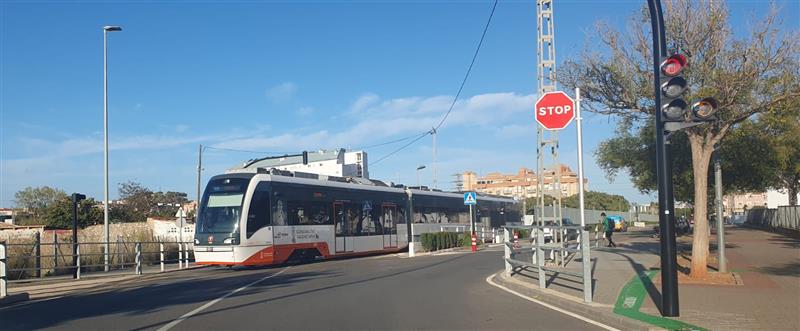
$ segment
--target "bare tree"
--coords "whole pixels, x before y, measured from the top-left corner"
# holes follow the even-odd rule
[[[718,122],[685,130],[691,150],[694,184],[695,223],[692,253],[691,276],[703,277],[707,274],[708,236],[707,203],[708,169],[714,145],[718,143],[732,127],[758,113],[774,112],[795,105],[800,95],[800,67],[799,63],[800,37],[797,30],[783,29],[778,17],[778,8],[774,7],[741,38],[734,36],[726,7],[722,0],[712,5],[704,1],[686,0],[667,0],[665,20],[668,49],[672,52],[681,52],[687,56],[689,64],[685,74],[690,85],[686,100],[697,100],[703,97],[715,97],[719,102],[719,113],[721,118]],[[625,134],[648,121],[653,121],[654,107],[651,42],[649,16],[646,8],[642,7],[640,12],[630,18],[627,31],[623,33],[606,24],[597,24],[597,44],[589,46],[578,58],[566,62],[560,69],[559,82],[567,88],[580,87],[586,106],[590,111],[617,116],[621,119],[619,134]],[[588,50],[598,46],[606,52]]]

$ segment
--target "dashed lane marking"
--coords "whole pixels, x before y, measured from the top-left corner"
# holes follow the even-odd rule
[[[222,300],[230,296],[246,289],[252,286],[270,278],[277,276],[291,268],[287,267],[276,273],[271,274],[246,285],[236,289],[218,298],[208,302],[205,304],[183,315],[177,319],[169,323],[158,329],[158,331],[165,331],[169,330],[178,324],[193,316],[217,303]]]

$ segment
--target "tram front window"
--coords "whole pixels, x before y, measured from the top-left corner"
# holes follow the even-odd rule
[[[239,221],[241,217],[243,197],[248,183],[247,179],[230,178],[228,179],[220,179],[211,181],[207,188],[205,197],[201,206],[201,212],[198,216],[197,227],[197,233],[235,233],[239,231]]]

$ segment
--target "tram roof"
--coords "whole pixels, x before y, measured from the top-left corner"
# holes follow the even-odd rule
[[[354,188],[395,193],[401,193],[405,194],[407,188],[414,195],[419,195],[436,196],[454,198],[462,198],[464,192],[447,192],[435,190],[407,187],[403,185],[396,185],[390,186],[379,180],[369,179],[354,177],[343,177],[319,175],[310,173],[296,172],[275,169],[267,170],[261,168],[256,172],[231,172],[214,177],[223,177],[256,178],[261,181],[270,181],[345,188]],[[503,197],[490,196],[478,194],[480,200],[510,203],[517,202],[511,198]]]

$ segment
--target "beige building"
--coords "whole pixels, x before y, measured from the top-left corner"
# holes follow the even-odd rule
[[[768,192],[758,192],[756,193],[751,193],[735,194],[724,196],[723,201],[723,209],[725,210],[725,214],[730,215],[731,213],[740,214],[746,210],[755,207],[768,208]]]
[[[475,172],[469,171],[464,172],[461,177],[461,188],[465,191],[475,191],[488,194],[512,197],[520,199],[535,197],[539,196],[538,187],[538,177],[533,170],[525,168],[520,168],[516,174],[504,174],[497,172],[488,173],[484,176],[479,176]],[[578,182],[578,175],[565,165],[560,165],[561,181],[560,189],[562,197],[566,197],[577,194],[579,189]],[[559,189],[554,183],[557,175],[555,170],[550,169],[546,169],[544,179],[544,192],[548,195],[555,195],[555,190]],[[584,190],[588,190],[588,180],[584,178]]]

